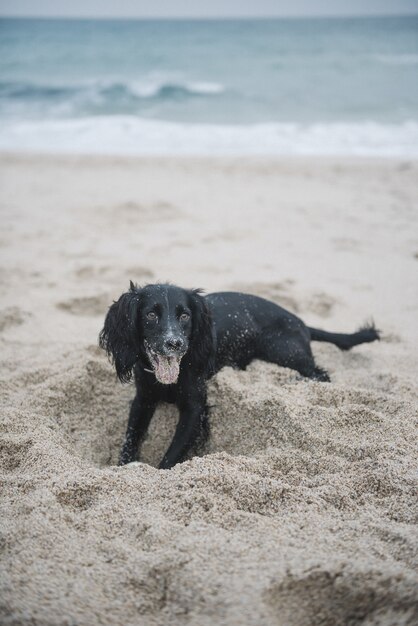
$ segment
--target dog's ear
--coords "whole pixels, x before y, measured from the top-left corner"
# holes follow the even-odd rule
[[[115,366],[117,375],[121,382],[128,382],[131,380],[133,367],[138,358],[139,342],[139,334],[137,322],[140,298],[140,289],[136,287],[131,281],[129,291],[121,295],[120,298],[111,305],[105,319],[104,326],[99,337],[99,344],[101,348],[105,349]]]
[[[196,372],[208,375],[212,374],[215,369],[215,347],[213,325],[211,312],[205,299],[200,293],[199,288],[189,291],[192,314],[192,334],[190,342],[190,361],[193,368]]]

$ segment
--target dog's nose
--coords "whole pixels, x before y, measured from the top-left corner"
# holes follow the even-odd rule
[[[173,337],[169,337],[165,342],[165,345],[167,349],[174,350],[178,350],[182,347],[183,343],[181,339]]]

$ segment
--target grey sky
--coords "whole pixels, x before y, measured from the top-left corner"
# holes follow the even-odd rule
[[[109,17],[214,17],[238,16],[247,17],[280,16],[362,15],[403,14],[418,13],[418,0],[252,0],[70,0],[0,0],[0,15],[7,16]]]

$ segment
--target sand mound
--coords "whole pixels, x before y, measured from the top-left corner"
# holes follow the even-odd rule
[[[416,482],[410,421],[412,404],[399,398],[394,386],[389,392],[357,385],[349,378],[355,361],[354,380],[362,377],[373,360],[379,360],[376,347],[363,348],[361,364],[353,353],[343,355],[331,347],[324,347],[317,357],[330,365],[335,377],[347,380],[328,384],[305,381],[294,372],[256,361],[244,373],[225,368],[210,384],[211,438],[201,455],[164,473],[155,469],[173,433],[177,416],[172,405],[159,408],[143,448],[143,463],[115,468],[134,388],[118,385],[112,370],[97,348],[90,346],[66,369],[35,372],[29,387],[37,393],[31,412],[15,409],[9,416],[9,434],[2,438],[2,465],[6,503],[19,513],[3,528],[3,546],[7,575],[3,577],[3,624],[26,623],[29,613],[33,623],[118,623],[123,614],[123,624],[183,622],[197,624],[226,623],[310,625],[359,624],[413,624],[418,617],[415,564]],[[18,382],[19,392],[24,397],[23,384]]]

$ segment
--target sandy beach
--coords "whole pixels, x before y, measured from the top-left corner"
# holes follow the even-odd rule
[[[412,626],[418,623],[417,441],[418,257],[418,162],[412,160],[321,158],[139,158],[2,154],[0,158],[1,252],[1,296],[0,319],[2,408],[1,429],[1,480],[2,484],[0,622],[5,625],[244,626]],[[134,388],[121,385],[96,341],[108,307],[129,286],[129,279],[141,285],[162,280],[212,291],[232,289],[266,296],[298,314],[308,325],[349,333],[373,317],[383,340],[342,353],[333,345],[313,344],[316,361],[330,372],[331,384],[303,380],[296,372],[256,361],[244,373],[225,368],[209,384],[211,436],[203,455],[163,472],[155,468],[173,433],[177,416],[173,406],[159,408],[144,446],[141,463],[115,467]]]

